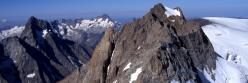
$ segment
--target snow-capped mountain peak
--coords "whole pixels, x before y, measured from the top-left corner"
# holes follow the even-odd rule
[[[115,22],[111,20],[112,19],[105,15],[103,16],[105,17],[99,17],[101,16],[91,19],[86,19],[78,20],[73,23],[60,22],[58,25],[59,30],[58,32],[62,35],[68,36],[72,36],[79,33],[76,32],[79,31],[83,31],[93,33],[99,33],[103,32],[108,28],[113,27],[115,26]]]
[[[121,24],[116,21],[113,21],[107,14],[103,14],[105,15],[94,17],[96,18],[88,19],[78,19],[74,20],[66,19],[56,20],[52,22],[53,25],[53,28],[49,28],[47,32],[49,32],[51,31],[58,34],[59,35],[64,36],[62,37],[80,36],[79,34],[83,33],[81,32],[94,33],[103,33],[107,28],[111,28],[115,27],[116,28],[120,28]],[[8,37],[13,36],[19,36],[24,29],[26,27],[22,26],[15,26],[15,27],[5,30],[0,31],[0,40],[1,40]],[[29,19],[33,20],[36,18],[32,17]],[[45,31],[42,31],[42,35],[43,33]],[[55,23],[54,25],[53,22]]]
[[[74,20],[67,20],[69,21],[64,20],[62,21],[58,21],[56,25],[55,26],[54,32],[56,32],[60,35],[65,39],[67,39],[80,42],[88,43],[88,45],[94,46],[99,42],[95,40],[100,40],[103,34],[108,28],[112,28],[119,31],[121,27],[121,24],[118,22],[114,21],[107,15],[103,15],[90,19],[77,19],[73,21]]]
[[[25,26],[14,26],[14,27],[9,29],[0,31],[0,40],[1,40],[8,37],[15,36],[19,36],[23,30],[24,30]]]
[[[181,13],[179,9],[172,9],[166,6],[164,6],[166,10],[165,13],[167,16],[167,17],[174,16],[181,16]]]
[[[75,27],[71,27],[71,28],[76,29],[81,29],[86,31],[90,28],[94,27],[105,28],[113,27],[114,26],[114,22],[113,22],[107,18],[106,19],[102,18],[98,18],[91,20],[85,19],[87,20],[81,20],[81,22],[77,23],[76,23]]]

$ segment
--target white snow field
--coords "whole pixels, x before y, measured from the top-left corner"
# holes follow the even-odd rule
[[[133,83],[131,82],[136,81],[139,75],[142,71],[142,67],[141,67],[137,69],[136,70],[132,75],[131,73],[131,78],[129,82],[129,83]]]
[[[217,83],[247,83],[248,77],[248,19],[227,18],[223,17],[204,17],[203,19],[209,20],[212,23],[208,25],[203,26],[202,28],[204,32],[207,36],[211,42],[215,50],[221,57],[218,57],[216,62],[215,79],[207,78],[210,82]],[[205,77],[209,77],[208,72],[207,74],[205,70],[204,73]]]
[[[62,35],[63,36],[76,36],[81,35],[79,34],[83,32],[79,32],[82,31],[94,33],[100,33],[104,32],[107,28],[114,27],[115,23],[118,23],[115,21],[113,21],[109,18],[103,19],[105,18],[95,18],[93,19],[83,19],[76,23],[75,26],[70,24],[67,24],[62,22],[58,24],[58,31],[54,29],[53,30],[53,31]],[[16,36],[20,36],[20,35],[25,28],[25,26],[15,26],[15,27],[8,29],[0,31],[0,40],[1,40],[8,37]],[[48,30],[43,30],[42,35],[43,33],[42,37],[45,37],[48,32],[46,31]]]
[[[30,73],[32,74],[29,74],[25,77],[29,78],[33,78],[35,75],[35,73]]]
[[[16,36],[20,36],[21,32],[24,30],[25,26],[14,26],[14,27],[9,29],[0,31],[0,40],[1,40],[8,37]]]
[[[181,16],[181,15],[180,11],[176,9],[172,9],[166,6],[164,6],[166,10],[165,13],[167,16],[167,17],[174,16]]]
[[[68,36],[73,36],[78,35],[82,32],[77,32],[81,30],[84,31],[94,33],[100,33],[105,31],[106,29],[114,26],[115,22],[114,22],[111,20],[107,18],[107,19],[100,18],[96,18],[91,20],[86,19],[82,20],[74,26],[70,25],[71,24],[60,23],[58,27],[59,29],[59,31],[58,31],[61,35]]]

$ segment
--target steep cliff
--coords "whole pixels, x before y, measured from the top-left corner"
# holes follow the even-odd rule
[[[206,70],[207,72],[212,73],[211,77],[214,79],[214,75],[215,63],[217,56],[211,44],[208,39],[203,32],[198,23],[192,22],[188,22],[183,15],[180,8],[171,9],[167,7],[165,7],[161,4],[157,4],[143,17],[129,24],[124,25],[122,32],[114,32],[110,30],[104,33],[106,34],[96,48],[89,63],[82,69],[75,72],[67,78],[61,82],[86,83],[134,83],[158,83],[181,82],[183,83],[188,82],[208,82],[202,74],[202,71]]]

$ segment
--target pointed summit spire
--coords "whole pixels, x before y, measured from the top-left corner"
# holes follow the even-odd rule
[[[36,20],[38,19],[34,16],[32,16],[28,19],[31,20]]]
[[[186,19],[184,16],[182,9],[179,7],[175,7],[177,8],[173,8],[180,12],[180,15],[183,20],[187,20]]]
[[[29,25],[37,24],[38,20],[35,16],[31,16],[28,20],[27,24],[26,25],[26,26]]]
[[[157,16],[160,16],[164,15],[165,10],[166,11],[162,3],[160,3],[156,4],[151,10],[151,13]]]

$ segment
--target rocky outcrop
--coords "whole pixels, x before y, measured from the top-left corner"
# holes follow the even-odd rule
[[[65,83],[71,82],[74,83],[82,83],[80,82],[87,83],[104,82],[105,82],[107,74],[106,76],[107,71],[108,67],[108,66],[110,63],[111,54],[112,54],[114,48],[114,44],[112,39],[113,35],[113,31],[110,27],[105,33],[104,37],[102,39],[98,45],[97,45],[95,50],[92,54],[96,56],[92,56],[91,62],[88,63],[88,65],[81,67],[82,69],[76,71],[66,79],[60,82]],[[84,79],[85,77],[85,80],[82,79]],[[106,72],[104,72],[105,70]],[[85,76],[86,74],[86,77]]]
[[[93,55],[94,55],[96,56],[92,56],[91,62],[89,62],[88,69],[86,75],[86,76],[83,81],[83,83],[94,83],[101,82],[101,83],[105,82],[106,78],[107,78],[107,74],[108,66],[110,63],[111,59],[111,55],[113,51],[115,46],[111,39],[113,35],[113,33],[112,29],[110,29],[106,31],[106,33],[101,41],[101,43],[97,45],[96,49],[94,51]]]
[[[70,82],[77,83],[135,83],[158,83],[181,82],[183,83],[188,82],[195,82],[197,83],[206,82],[202,76],[201,72],[205,69],[207,72],[212,73],[215,68],[216,55],[212,46],[208,39],[203,32],[198,23],[192,22],[188,22],[184,17],[181,10],[180,11],[181,14],[177,16],[173,15],[168,17],[169,16],[164,13],[168,10],[161,4],[157,4],[145,16],[140,19],[136,20],[132,23],[124,25],[123,30],[119,33],[112,32],[111,30],[105,32],[105,36],[103,38],[96,48],[89,63],[87,64],[86,69],[79,70],[75,72],[67,78],[62,81],[62,83]],[[70,81],[75,79],[78,81]],[[211,77],[214,78],[214,75]]]
[[[3,56],[8,57],[9,62],[10,64],[6,66],[2,66],[0,69],[0,71],[12,72],[11,74],[7,75],[6,74],[1,72],[1,74],[4,79],[0,79],[3,80],[7,81],[11,83],[21,82],[26,83],[53,83],[58,81],[62,79],[76,69],[80,67],[86,63],[89,60],[90,56],[89,51],[83,47],[76,43],[72,41],[61,38],[55,31],[53,27],[48,22],[41,20],[38,19],[34,17],[31,17],[25,27],[20,37],[9,37],[5,39],[2,40],[3,48]],[[11,82],[15,77],[15,81]],[[5,60],[0,60],[3,61]],[[12,78],[7,78],[10,77]]]
[[[14,63],[13,60],[11,60],[8,56],[4,56],[4,51],[3,46],[0,42],[0,82],[3,83],[20,83],[21,81],[20,77],[19,76],[19,72],[18,72]]]

